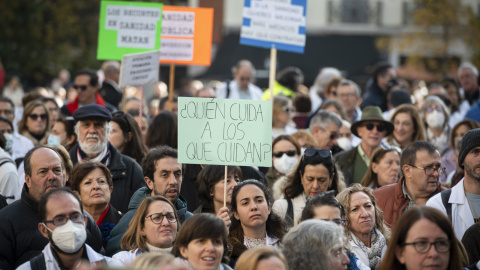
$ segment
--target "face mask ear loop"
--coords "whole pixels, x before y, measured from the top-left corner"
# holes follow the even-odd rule
[[[54,232],[49,228],[48,229],[48,225],[47,227],[46,224],[42,222],[42,224],[46,229],[52,233]]]

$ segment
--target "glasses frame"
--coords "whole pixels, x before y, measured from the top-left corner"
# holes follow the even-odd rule
[[[167,212],[167,214],[158,213],[154,213],[144,218],[146,219],[150,218],[151,222],[158,225],[163,223],[164,218],[167,218],[168,223],[176,223],[177,221],[177,220],[176,216],[174,212]],[[155,215],[160,215],[161,217],[160,222],[158,223],[154,222],[152,216]],[[174,220],[172,221],[166,216],[169,214],[170,214],[174,216]]]
[[[372,131],[375,127],[378,132],[383,132],[387,130],[387,128],[385,124],[378,124],[370,123],[366,123],[361,126],[364,126],[367,130]]]
[[[60,226],[66,224],[70,219],[73,223],[77,223],[79,224],[84,222],[85,216],[84,214],[80,213],[75,213],[75,214],[68,216],[58,216],[54,218],[51,220],[44,220],[43,222],[44,224],[49,223],[53,224],[55,226]],[[65,222],[60,224],[55,224],[55,220],[59,218],[65,218]],[[73,219],[78,217],[81,216],[82,222],[75,222]]]
[[[429,168],[429,167],[424,168],[415,166],[416,165],[408,164],[408,165],[413,167],[414,168],[425,170],[424,171],[427,176],[433,176],[436,170],[438,174],[438,176],[443,175],[443,174],[445,171],[445,167],[440,167],[436,168],[432,167]],[[427,173],[427,169],[433,169],[433,172],[430,174]]]
[[[273,157],[279,158],[283,157],[284,153],[285,154],[290,157],[296,156],[297,152],[296,150],[289,150],[287,151],[281,151],[273,152]],[[282,154],[279,156],[277,155]]]
[[[320,127],[319,127],[321,130],[328,134],[330,140],[332,140],[340,138],[340,134],[338,133],[333,133],[332,135],[332,132],[326,130]]]
[[[72,86],[75,90],[79,90],[83,91],[87,90],[89,86],[87,85],[74,85],[76,84],[72,85]]]
[[[33,121],[37,121],[38,117],[39,118],[42,120],[46,120],[47,118],[47,114],[29,114],[28,117],[30,117]]]
[[[413,245],[414,249],[419,253],[421,254],[425,254],[429,252],[433,244],[433,246],[435,246],[436,251],[440,253],[444,253],[449,251],[451,247],[451,240],[447,240],[446,242],[448,243],[448,247],[445,251],[441,251],[438,249],[438,245],[439,243],[445,241],[443,240],[438,240],[433,242],[423,241],[418,241],[409,243],[405,243],[402,245],[406,246],[409,245]],[[428,244],[428,248],[424,251],[419,251],[417,245],[422,242],[427,242]]]

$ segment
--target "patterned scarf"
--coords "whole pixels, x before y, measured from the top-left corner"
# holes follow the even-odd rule
[[[352,233],[350,233],[349,237],[356,245],[360,247],[363,252],[368,255],[369,263],[370,268],[374,270],[378,268],[381,262],[381,254],[383,249],[386,245],[386,239],[378,229],[374,228],[372,231],[371,242],[371,248],[369,248],[357,237]]]

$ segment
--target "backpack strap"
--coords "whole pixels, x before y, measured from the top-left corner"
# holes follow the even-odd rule
[[[294,224],[294,219],[293,204],[291,199],[287,198],[286,199],[288,205],[286,214],[286,218],[285,219],[287,223],[291,226],[295,225]]]
[[[446,210],[448,218],[452,223],[452,208],[451,204],[448,203],[449,199],[451,195],[451,189],[447,189],[449,190],[442,191],[441,194],[442,202]]]
[[[46,265],[43,251],[42,253],[41,253],[30,260],[30,265],[32,270],[46,270]]]

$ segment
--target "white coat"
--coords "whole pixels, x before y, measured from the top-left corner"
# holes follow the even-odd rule
[[[472,213],[470,207],[469,203],[465,195],[463,182],[465,182],[463,178],[459,183],[452,188],[451,195],[448,202],[450,204],[452,204],[452,223],[454,230],[457,239],[461,240],[465,232],[468,228],[474,224],[474,218]],[[426,206],[428,206],[439,210],[447,216],[446,209],[443,204],[440,192],[427,201]]]
[[[296,197],[292,199],[293,208],[294,222],[294,227],[297,224],[305,207],[306,203],[306,201],[304,193],[302,193]],[[277,200],[273,203],[272,210],[279,216],[284,219],[285,219],[287,212],[288,207],[288,203],[286,199],[285,200],[282,195],[281,199]]]

